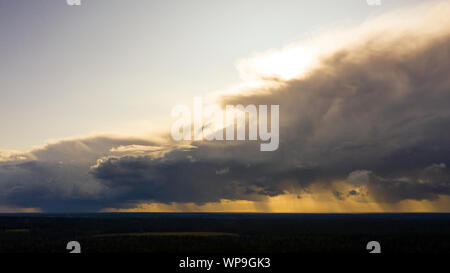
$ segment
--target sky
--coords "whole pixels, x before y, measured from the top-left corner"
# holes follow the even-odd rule
[[[262,0],[228,1],[157,1],[81,0],[81,6],[68,6],[64,0],[0,0],[0,212],[29,211],[58,212],[89,211],[223,211],[314,212],[450,211],[450,141],[450,113],[449,50],[450,44],[449,1],[381,0],[381,5],[368,5],[366,0],[332,1],[284,1]],[[179,103],[191,105],[194,96],[213,96],[219,104],[280,105],[280,148],[275,152],[262,153],[254,142],[204,142],[176,143],[170,137],[171,109]]]
[[[0,102],[0,123],[3,129],[0,138],[0,149],[23,151],[44,144],[49,140],[100,133],[147,134],[155,125],[151,123],[166,124],[172,107],[178,103],[191,103],[192,97],[223,89],[240,82],[240,76],[235,65],[237,61],[257,53],[284,46],[310,36],[315,32],[339,24],[357,24],[369,17],[397,7],[410,5],[416,1],[383,1],[382,6],[370,6],[364,1],[275,1],[271,0],[215,1],[194,0],[184,1],[156,1],[84,0],[81,6],[68,6],[64,0],[0,0],[0,61],[0,88],[2,98]]]

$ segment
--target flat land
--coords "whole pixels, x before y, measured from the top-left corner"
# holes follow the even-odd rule
[[[366,243],[373,240],[381,243],[383,253],[450,253],[450,214],[266,214],[236,213],[97,213],[93,214],[0,214],[0,253],[67,253],[66,246],[69,241],[77,241],[81,244],[83,253],[146,253],[169,254],[252,254],[363,253],[367,253]]]

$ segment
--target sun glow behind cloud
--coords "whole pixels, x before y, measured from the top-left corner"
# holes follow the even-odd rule
[[[253,57],[240,60],[237,64],[237,69],[242,80],[245,81],[252,81],[260,79],[265,79],[278,78],[282,80],[289,80],[300,76],[307,71],[308,68],[317,60],[317,56],[320,49],[316,48],[307,47],[300,45],[291,45],[279,50],[271,50],[262,54],[257,54]]]
[[[334,52],[366,42],[370,36],[376,33],[382,33],[379,43],[393,39],[393,35],[410,36],[416,38],[409,48],[392,48],[406,53],[427,42],[429,38],[441,34],[450,22],[448,15],[450,11],[450,5],[445,2],[424,3],[411,8],[392,11],[367,20],[360,25],[338,25],[308,33],[304,39],[287,45],[280,49],[272,49],[262,52],[258,52],[249,57],[240,59],[236,63],[236,68],[242,81],[225,90],[220,94],[236,94],[246,92],[251,92],[258,88],[264,87],[271,88],[275,81],[284,81],[304,78],[313,70],[320,67],[321,60]]]

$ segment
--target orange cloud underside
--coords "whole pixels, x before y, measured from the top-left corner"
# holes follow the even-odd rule
[[[440,196],[440,198],[434,201],[422,200],[424,201],[406,200],[394,204],[382,203],[371,201],[362,202],[350,199],[343,200],[339,200],[330,196],[321,195],[317,196],[307,195],[299,197],[294,194],[287,194],[274,197],[268,197],[265,201],[229,200],[223,199],[219,202],[213,202],[200,205],[193,203],[172,203],[168,204],[160,203],[141,203],[137,207],[129,209],[117,209],[111,208],[103,210],[109,212],[254,212],[277,213],[352,213],[375,212],[449,212],[450,200],[450,196]],[[323,200],[327,197],[328,200]]]

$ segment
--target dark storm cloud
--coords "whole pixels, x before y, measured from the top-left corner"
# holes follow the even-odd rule
[[[450,194],[449,173],[443,169],[450,163],[450,113],[448,105],[450,101],[450,82],[447,75],[450,70],[450,40],[448,35],[442,35],[431,40],[423,46],[408,52],[390,51],[394,44],[367,43],[362,46],[340,51],[323,61],[322,66],[305,79],[292,80],[264,95],[241,96],[229,97],[223,104],[280,104],[280,150],[264,154],[244,143],[224,148],[222,144],[212,145],[197,143],[198,148],[162,158],[128,157],[106,159],[93,169],[92,173],[113,188],[120,188],[130,196],[140,200],[148,199],[163,202],[203,202],[218,201],[222,198],[256,200],[262,196],[273,196],[287,192],[292,188],[305,189],[312,183],[327,183],[352,177],[353,184],[356,170],[367,170],[368,181],[366,186],[370,196],[379,201],[391,203],[407,199],[424,200],[434,200],[441,194],[446,195]],[[423,170],[429,170],[430,166],[443,166],[439,177],[424,175]],[[355,189],[345,193],[333,192],[338,200],[360,194]],[[412,43],[407,37],[401,37],[391,43]],[[218,175],[219,170],[228,169],[224,175]]]
[[[450,194],[450,129],[450,28],[447,23],[439,32],[421,36],[416,32],[391,34],[397,31],[393,26],[389,34],[378,32],[370,33],[364,40],[340,49],[322,59],[319,66],[302,78],[281,82],[279,86],[268,91],[224,97],[223,104],[280,104],[280,147],[275,152],[259,152],[259,145],[252,142],[215,143],[197,142],[188,146],[164,145],[138,139],[99,137],[58,142],[24,154],[0,154],[0,205],[42,208],[46,211],[93,210],[110,207],[132,207],[141,202],[194,202],[198,204],[223,200],[260,200],[285,193],[311,192],[311,186],[316,183],[326,185],[338,200],[368,196],[379,202],[393,203],[408,199],[421,200],[436,200],[439,196]],[[343,191],[333,189],[330,185],[336,181],[344,181],[352,189]]]
[[[276,166],[269,160],[264,162],[250,161],[243,162],[237,158],[217,158],[213,159],[202,154],[209,154],[208,149],[219,149],[213,146],[208,148],[202,147],[180,153],[177,151],[168,153],[162,158],[154,158],[150,156],[136,156],[110,157],[100,160],[96,166],[92,168],[91,173],[109,187],[124,193],[119,201],[134,200],[138,201],[155,200],[161,202],[193,202],[200,203],[221,201],[220,199],[238,200],[242,199],[251,200],[259,200],[266,196],[275,196],[283,193],[285,185],[281,182],[309,176],[308,172],[298,168],[280,165]]]
[[[441,175],[445,178],[429,178],[427,184],[420,183],[417,173],[428,166],[438,163],[450,164],[450,81],[448,75],[450,68],[450,36],[446,33],[432,39],[413,50],[407,50],[407,45],[415,42],[408,37],[401,37],[387,44],[381,43],[376,39],[372,39],[360,47],[341,50],[329,58],[324,60],[321,66],[305,79],[293,80],[269,94],[229,98],[226,103],[280,104],[280,149],[273,159],[279,165],[284,159],[295,160],[301,167],[310,164],[320,167],[320,172],[313,176],[325,182],[343,178],[354,170],[367,169],[380,176],[371,180],[369,193],[378,200],[386,202],[395,202],[407,199],[435,199],[440,194],[448,195],[450,187],[448,172]],[[380,177],[403,177],[409,177],[409,182],[385,178]],[[402,48],[403,43],[405,50],[392,50],[392,48]]]
[[[428,177],[425,184],[420,171],[433,164],[449,164],[450,160],[450,81],[448,75],[450,68],[450,37],[446,31],[412,47],[413,37],[401,35],[387,42],[375,35],[361,45],[343,49],[324,59],[321,65],[306,78],[284,82],[281,87],[275,88],[268,93],[228,97],[223,104],[280,104],[280,147],[278,151],[263,155],[242,145],[228,148],[232,155],[210,156],[221,150],[219,145],[202,149],[202,143],[198,143],[200,149],[186,152],[185,158],[192,156],[195,161],[184,159],[169,162],[149,160],[145,158],[119,158],[101,163],[95,171],[95,175],[118,186],[123,186],[131,183],[125,177],[130,177],[135,171],[134,166],[141,166],[139,177],[133,177],[133,183],[157,185],[149,188],[153,198],[159,201],[191,201],[196,202],[217,201],[221,198],[234,199],[253,199],[255,194],[272,196],[283,193],[291,187],[306,188],[312,183],[318,182],[325,183],[346,178],[358,170],[369,170],[368,194],[377,200],[384,202],[396,202],[407,199],[424,200],[435,200],[439,194],[448,195],[450,187],[448,172],[442,172],[441,177]],[[354,190],[347,193],[335,192],[337,199],[359,194]],[[222,177],[215,176],[217,169],[229,168],[229,173]]]

